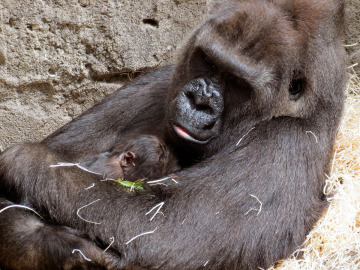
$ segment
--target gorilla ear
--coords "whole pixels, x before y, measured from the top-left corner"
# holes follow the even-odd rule
[[[134,163],[136,155],[133,152],[129,151],[120,155],[120,163],[121,167],[124,167],[135,166],[135,163]]]

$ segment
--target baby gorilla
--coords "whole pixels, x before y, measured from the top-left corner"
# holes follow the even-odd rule
[[[119,142],[115,145],[111,151],[98,154],[83,162],[79,163],[80,166],[94,173],[99,174],[108,179],[118,180],[117,179],[133,181],[145,178],[150,179],[155,179],[176,171],[178,168],[177,160],[165,143],[157,137],[152,135],[144,135],[131,139],[126,139]]]
[[[0,258],[3,265],[0,265],[1,269],[12,269],[16,270],[25,269],[60,269],[58,265],[65,265],[67,269],[115,269],[117,258],[110,252],[103,253],[102,249],[98,247],[92,242],[85,239],[77,230],[62,226],[50,225],[38,219],[28,210],[18,211],[8,210],[1,214],[9,216],[4,220],[8,220],[9,226],[7,230],[8,235],[0,235]],[[177,161],[170,149],[164,142],[157,137],[152,135],[142,135],[131,138],[125,138],[114,146],[110,151],[93,156],[89,159],[83,162],[78,163],[80,169],[111,179],[117,180],[117,179],[133,181],[145,178],[150,179],[158,178],[174,172],[178,169]],[[20,228],[24,228],[25,232],[19,245],[8,248],[10,244],[5,241],[6,237],[19,237],[17,232]],[[10,251],[14,254],[19,254],[20,257],[25,254],[32,257],[32,260],[24,260],[20,262],[17,260],[12,260],[6,253]],[[154,194],[159,193],[164,194],[168,191],[158,188],[147,186],[145,190]],[[44,248],[38,254],[33,252],[33,244],[35,240],[40,245],[38,246]],[[0,209],[8,208],[11,203],[5,200],[0,200]],[[92,259],[86,260],[81,256],[79,252],[87,256]],[[9,220],[17,221],[24,220],[24,222],[13,224]]]

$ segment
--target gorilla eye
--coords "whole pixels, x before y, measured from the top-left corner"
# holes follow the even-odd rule
[[[302,94],[305,87],[305,80],[302,78],[294,78],[291,83],[289,87],[290,99],[293,100],[297,100],[301,95]]]
[[[240,102],[244,102],[249,101],[251,97],[253,92],[253,88],[252,87],[248,82],[241,78],[234,76],[231,74],[225,74],[226,84],[227,95],[231,101],[232,102],[236,101],[235,102],[235,104]]]
[[[217,66],[210,60],[208,56],[205,55],[203,60],[206,65],[210,70],[215,71],[217,70]]]
[[[208,74],[210,72],[215,72],[219,69],[209,56],[207,56],[199,47],[194,53],[192,57],[191,56],[192,61],[191,65],[193,69],[194,75],[195,73],[198,77],[204,74]]]

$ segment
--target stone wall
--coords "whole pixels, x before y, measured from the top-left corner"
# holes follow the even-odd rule
[[[174,57],[176,48],[187,33],[202,21],[207,10],[205,0],[192,1],[156,0],[52,0],[0,0],[0,152],[7,146],[23,141],[33,141],[41,139],[82,112],[107,95],[117,89],[137,72],[147,68],[170,62]]]
[[[176,48],[186,35],[205,18],[208,6],[205,0],[51,0],[0,0],[0,151],[10,145],[23,141],[35,141],[41,139],[116,89],[143,69],[170,62],[174,59]],[[347,44],[359,43],[360,31],[360,0],[348,0],[349,27],[348,29]],[[349,47],[354,62],[360,61],[359,45]]]

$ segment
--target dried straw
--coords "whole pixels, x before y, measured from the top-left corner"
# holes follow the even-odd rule
[[[345,110],[341,126],[337,138],[334,157],[331,174],[327,182],[325,191],[330,202],[330,206],[309,234],[303,246],[292,256],[275,267],[270,268],[269,270],[285,270],[289,269],[293,270],[304,269],[314,270],[345,269],[360,269],[360,79],[353,71],[350,75],[349,80]],[[301,254],[301,256],[296,257],[296,254]]]

